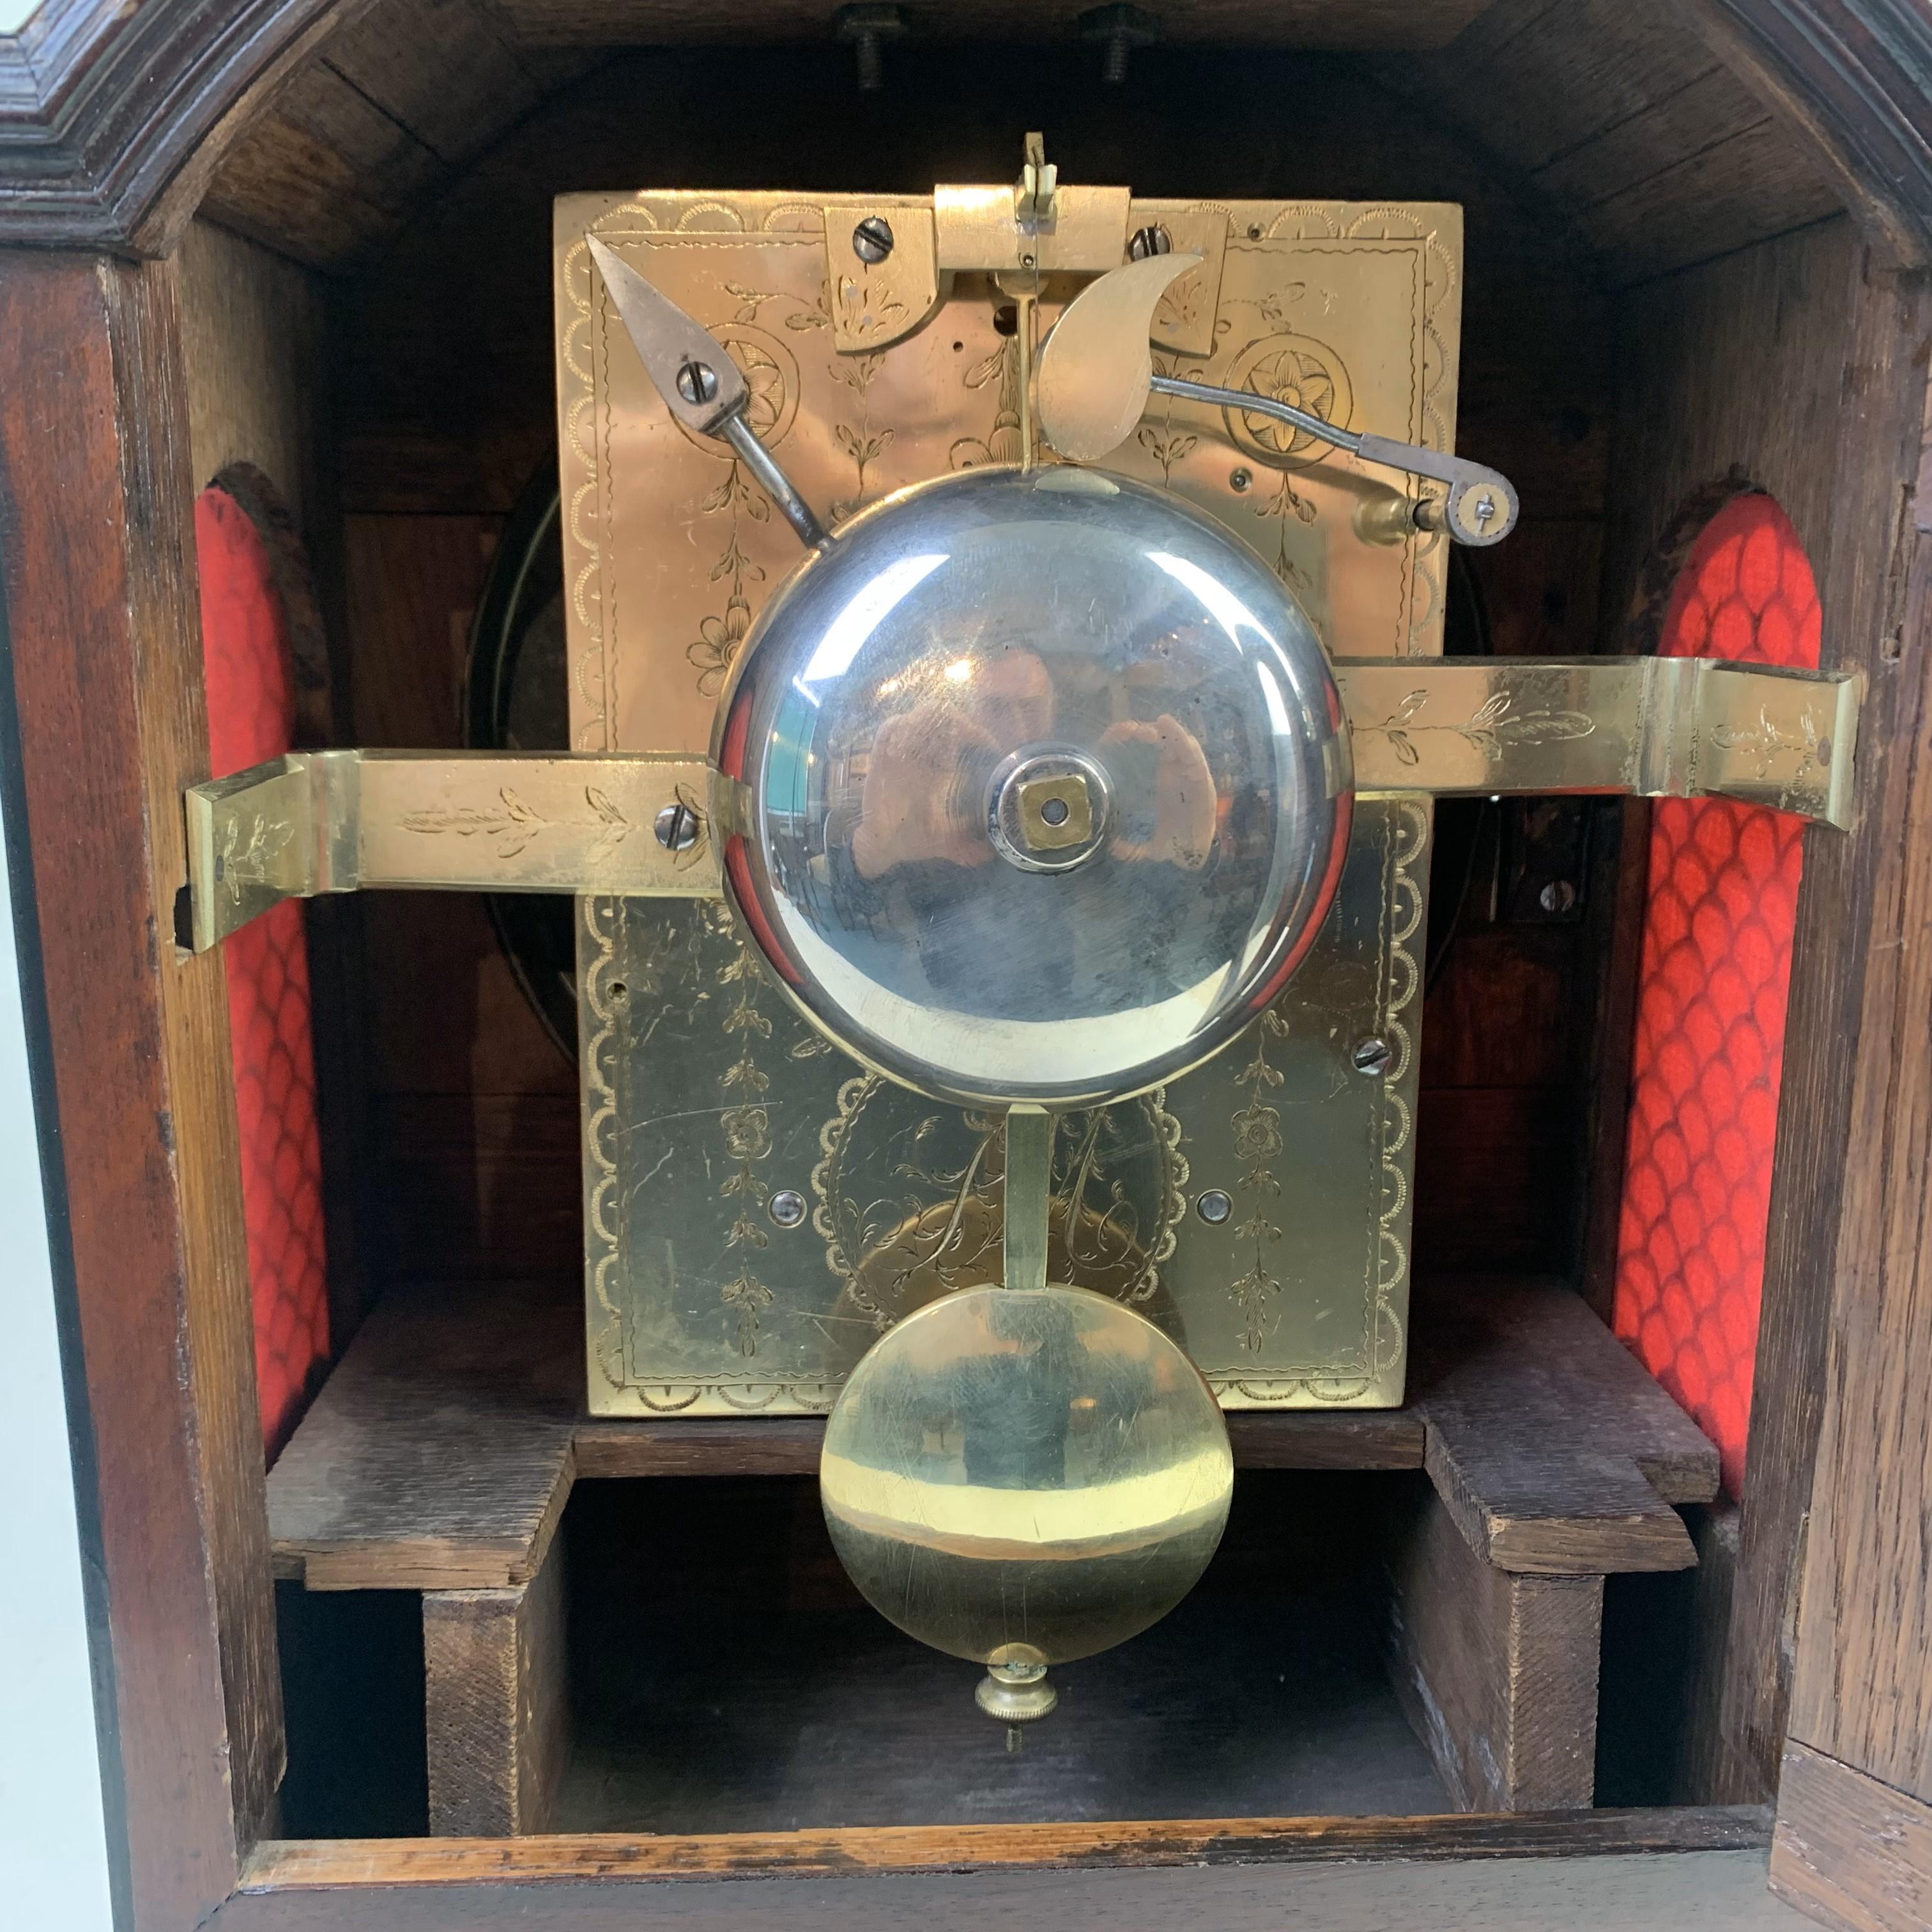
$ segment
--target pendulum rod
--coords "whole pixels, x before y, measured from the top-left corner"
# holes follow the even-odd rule
[[[1035,1107],[1015,1106],[1006,1116],[1004,1193],[1004,1280],[1007,1288],[1042,1290],[1047,1286],[1048,1207],[1054,1117]]]

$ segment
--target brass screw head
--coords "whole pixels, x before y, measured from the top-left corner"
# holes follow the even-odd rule
[[[672,853],[684,852],[694,845],[702,830],[698,814],[690,807],[680,801],[663,807],[657,814],[654,824],[654,832],[662,846]]]
[[[689,404],[698,405],[709,402],[716,398],[718,386],[717,373],[706,364],[694,360],[685,362],[677,371],[676,382],[680,396]]]
[[[865,218],[854,228],[852,239],[853,250],[860,260],[868,264],[878,264],[891,254],[896,242],[890,225],[884,217],[875,215]]]
[[[1387,1071],[1393,1060],[1393,1052],[1388,1042],[1377,1036],[1369,1036],[1358,1042],[1352,1051],[1352,1063],[1358,1071],[1372,1076],[1379,1076]]]

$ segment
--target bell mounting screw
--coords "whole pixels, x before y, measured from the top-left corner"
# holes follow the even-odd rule
[[[675,854],[686,851],[695,844],[703,826],[696,811],[680,801],[664,806],[656,815],[653,830],[660,844],[668,850]]]
[[[1152,45],[1160,39],[1162,26],[1160,16],[1140,7],[1116,0],[1116,3],[1099,6],[1080,14],[1076,23],[1083,38],[1105,44],[1102,77],[1104,84],[1117,86],[1125,82],[1130,54],[1136,47]]]
[[[884,82],[882,50],[885,41],[902,38],[908,32],[902,9],[894,4],[856,4],[842,7],[833,18],[836,38],[851,45],[854,50],[857,86],[860,92],[880,92]]]
[[[890,225],[884,217],[874,215],[865,218],[855,226],[852,238],[853,250],[860,260],[869,265],[880,262],[890,255],[896,242]]]

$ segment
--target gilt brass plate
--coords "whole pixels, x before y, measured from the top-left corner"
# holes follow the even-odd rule
[[[996,1124],[971,1110],[936,1106],[863,1073],[792,1013],[718,904],[590,898],[580,905],[590,1405],[599,1414],[823,1411],[872,1338],[936,1294],[998,1277],[1002,1154]],[[1019,350],[988,275],[956,272],[930,320],[878,351],[840,352],[855,326],[896,328],[890,290],[828,278],[826,223],[856,210],[930,216],[929,200],[777,194],[637,194],[566,196],[556,216],[560,426],[573,745],[581,751],[705,749],[718,694],[758,608],[796,561],[796,540],[728,453],[684,434],[651,392],[590,267],[584,233],[597,234],[727,343],[752,382],[753,422],[831,526],[908,483],[1020,454]],[[1055,1132],[1052,1276],[1128,1301],[1184,1345],[1226,1406],[1393,1406],[1402,1399],[1407,1301],[1408,1200],[1429,812],[1426,800],[1363,797],[1336,907],[1305,964],[1264,1018],[1206,1066],[1141,1100],[1062,1119]],[[1193,250],[1204,230],[1224,241],[1214,310],[1157,316],[1156,342],[1212,340],[1208,355],[1156,352],[1177,373],[1268,390],[1348,425],[1447,448],[1453,444],[1461,256],[1460,212],[1450,206],[1134,201],[1130,228],[1172,217]],[[1405,657],[1440,651],[1444,562],[1439,537],[1370,545],[1354,532],[1357,508],[1390,490],[1386,475],[1264,422],[1162,399],[1108,466],[1192,502],[1241,537],[1296,595],[1332,654]],[[1082,284],[1048,276],[1040,308],[1042,328]],[[809,1203],[803,1223],[781,1228],[770,1203],[788,1190]],[[1178,305],[1215,300],[1211,280],[1190,274],[1170,292]],[[1375,1038],[1390,1049],[1384,1072],[1358,1072],[1354,1048]],[[1213,1192],[1232,1203],[1219,1222],[1193,1211]]]

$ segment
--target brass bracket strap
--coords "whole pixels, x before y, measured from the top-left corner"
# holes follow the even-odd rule
[[[718,896],[712,770],[702,758],[647,754],[610,756],[337,750],[296,753],[189,790],[186,797],[194,950],[201,952],[284,898],[376,886],[642,896]]]
[[[1853,758],[1863,680],[1854,672],[1787,670],[1699,658],[1604,658],[1569,660],[1342,658],[1334,667],[1351,728],[1356,788],[1360,792],[1444,795],[1588,793],[1660,796],[1720,796],[1794,813],[1844,830],[1853,821]]]
[[[187,794],[194,948],[202,951],[283,898],[377,886],[648,896],[717,897],[722,890],[714,825],[738,823],[737,793],[703,759],[668,754],[421,753],[346,750],[293,754]],[[1372,794],[1624,794],[1656,796],[1720,795],[1848,827],[1861,681],[1855,673],[1798,673],[1699,658],[1601,658],[1569,660],[1341,658],[1334,666],[1351,730],[1356,790]]]

